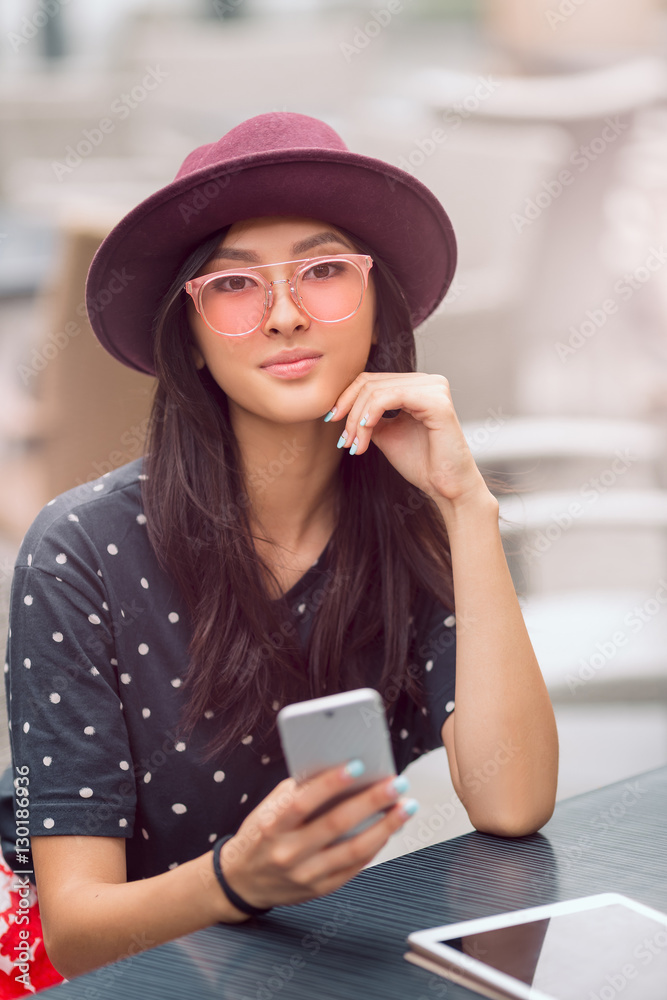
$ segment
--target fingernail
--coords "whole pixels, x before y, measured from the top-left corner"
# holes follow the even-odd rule
[[[341,435],[337,443],[337,448],[341,448],[345,444],[348,434],[347,430],[344,430]]]
[[[324,418],[324,422],[328,422],[334,416],[337,411],[337,407],[334,406],[325,416]]]
[[[419,802],[415,799],[412,798],[405,801],[402,805],[402,812],[405,817],[413,816],[419,808]]]
[[[367,421],[369,418],[369,413],[366,413],[364,417],[362,418],[360,422],[360,426],[365,426]]]
[[[359,442],[358,436],[357,438],[356,435],[351,446],[349,450],[350,455],[354,455],[356,453]]]
[[[347,776],[354,778],[358,777],[365,772],[365,764],[359,759],[354,759],[345,766],[344,771]]]
[[[400,775],[391,780],[388,790],[392,793],[401,794],[407,792],[409,785],[409,781],[405,775]]]

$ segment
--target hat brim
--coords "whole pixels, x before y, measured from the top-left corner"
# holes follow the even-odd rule
[[[86,304],[92,327],[101,344],[119,361],[139,371],[154,375],[152,328],[157,310],[184,259],[214,231],[249,218],[286,215],[320,219],[352,232],[374,249],[389,266],[405,293],[414,327],[423,321],[442,300],[452,280],[456,264],[456,243],[452,225],[442,205],[428,188],[405,171],[379,160],[346,151],[307,148],[265,152],[231,160],[190,173],[158,190],[129,212],[102,242],[91,263],[86,284]]]

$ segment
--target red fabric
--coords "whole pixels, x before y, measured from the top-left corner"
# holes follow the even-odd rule
[[[42,936],[42,927],[35,885],[30,882],[30,894],[23,897],[30,902],[29,907],[20,906],[21,896],[18,890],[20,876],[14,875],[0,855],[0,1000],[27,996],[62,982],[63,978],[52,965],[46,953]],[[29,956],[27,975],[19,968],[20,952],[26,945]],[[28,914],[28,920],[17,921],[17,916]]]

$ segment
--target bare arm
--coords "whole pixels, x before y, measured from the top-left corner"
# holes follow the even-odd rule
[[[459,506],[443,499],[438,505],[449,533],[453,569],[457,630],[456,683],[456,709],[442,726],[442,739],[447,751],[454,786],[477,830],[510,837],[537,831],[551,816],[555,802],[558,760],[557,730],[550,699],[528,635],[503,550],[498,521],[498,502],[488,491],[480,490],[474,497]]]
[[[249,918],[230,904],[213,873],[212,851],[152,878],[126,882],[125,839],[88,836],[41,836],[31,840],[35,870],[38,874],[38,895],[46,950],[53,965],[67,979],[219,922],[235,923]]]

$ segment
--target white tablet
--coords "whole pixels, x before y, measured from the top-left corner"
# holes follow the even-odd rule
[[[474,989],[473,981],[486,984],[501,995],[529,1000],[613,1000],[621,994],[624,1000],[662,1000],[667,997],[667,915],[616,893],[606,893],[413,932],[407,939],[413,951],[441,967],[459,970]]]

